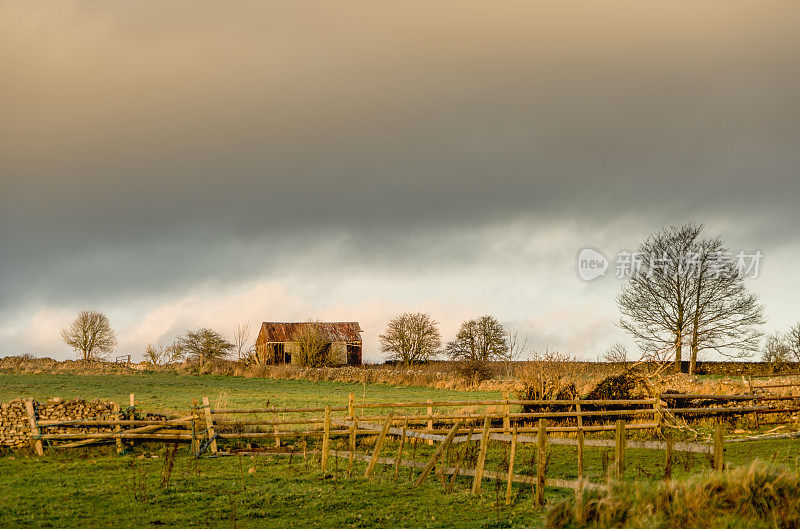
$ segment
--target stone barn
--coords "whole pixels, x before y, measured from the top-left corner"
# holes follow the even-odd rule
[[[293,338],[306,327],[315,327],[322,334],[329,345],[334,364],[358,366],[362,364],[362,339],[359,333],[363,332],[357,322],[263,322],[256,341],[256,355],[260,363],[269,364],[288,364],[295,363],[295,353],[297,346]]]

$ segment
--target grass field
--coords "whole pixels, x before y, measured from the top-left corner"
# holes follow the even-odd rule
[[[0,374],[0,403],[22,397],[33,397],[39,401],[50,397],[94,399],[107,399],[127,405],[130,393],[134,393],[138,406],[148,410],[163,409],[187,409],[194,400],[206,395],[213,399],[222,396],[229,407],[264,407],[267,402],[277,407],[306,406],[340,406],[348,404],[348,393],[355,393],[357,400],[365,398],[367,402],[391,402],[424,400],[429,398],[437,400],[498,399],[502,393],[493,391],[462,391],[412,386],[367,385],[333,382],[256,378],[214,375],[184,375],[169,373],[145,373],[136,375]]]
[[[364,465],[358,462],[352,477],[345,472],[346,462],[333,458],[330,464],[331,476],[322,478],[316,453],[304,460],[300,443],[294,456],[225,457],[194,460],[185,444],[179,448],[169,483],[161,486],[168,445],[138,445],[129,453],[119,457],[109,446],[63,451],[48,450],[44,458],[35,458],[23,452],[0,454],[0,527],[141,527],[145,526],[210,527],[541,527],[544,509],[533,506],[531,486],[514,484],[515,500],[511,507],[504,506],[505,483],[485,480],[483,496],[476,501],[469,493],[471,478],[459,477],[453,492],[447,495],[435,474],[419,490],[412,489],[407,467],[395,482],[392,469],[379,465],[373,478],[363,478]],[[213,376],[189,376],[170,374],[91,376],[69,375],[0,375],[0,402],[23,396],[127,400],[130,391],[148,408],[185,409],[195,397],[223,395],[229,407],[276,405],[343,405],[351,391],[361,400],[365,387],[353,384]],[[800,458],[800,442],[786,439],[726,445],[725,463],[731,466],[749,465],[755,458],[797,469]],[[495,392],[464,392],[417,387],[373,385],[366,387],[366,401],[450,400],[499,398]],[[664,454],[658,450],[627,450],[625,479],[653,483],[664,475]],[[555,445],[548,448],[548,477],[576,478],[576,448]],[[586,477],[603,483],[613,460],[611,449],[586,449]],[[676,479],[695,474],[711,467],[707,455],[676,453],[673,470]],[[491,442],[485,469],[504,472],[507,464],[507,444]],[[534,462],[532,445],[519,445],[515,473],[530,474]],[[408,444],[404,455],[422,461],[434,447]],[[548,503],[573,495],[567,489],[547,489]],[[390,441],[381,454],[386,457],[395,455],[398,443]],[[365,436],[358,451],[369,454],[373,437]],[[333,440],[333,449],[345,450],[344,439]]]

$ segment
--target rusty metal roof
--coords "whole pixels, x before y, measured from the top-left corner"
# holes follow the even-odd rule
[[[359,333],[363,332],[357,322],[263,322],[259,333],[258,340],[264,342],[289,342],[293,341],[293,337],[301,328],[309,326],[314,326],[327,336],[327,340],[332,342],[339,341],[354,342],[363,340]]]

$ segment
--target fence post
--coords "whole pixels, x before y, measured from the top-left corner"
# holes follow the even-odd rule
[[[447,492],[452,492],[455,482],[459,473],[460,467],[466,454],[474,432],[474,427],[472,427],[467,435],[467,441],[462,444],[465,444],[457,458],[455,465],[453,474],[450,481]]]
[[[724,427],[722,422],[720,421],[716,426],[714,438],[714,471],[722,471],[724,468]]]
[[[433,426],[433,422],[432,418],[429,418],[428,420],[427,427],[431,434],[432,432]],[[427,409],[427,414],[429,417],[432,416],[433,410],[432,406],[428,406]],[[429,445],[433,445],[435,441],[431,440],[428,440],[427,443]],[[428,404],[429,403],[433,403],[431,399],[427,399]]]
[[[624,459],[626,444],[626,440],[625,421],[621,419],[616,421],[615,457],[615,465],[616,477],[620,479],[624,478],[624,470],[625,466]]]
[[[473,495],[477,496],[480,495],[488,443],[490,424],[490,419],[487,415],[484,420],[484,422],[481,439],[480,449],[477,461],[472,490]]]
[[[546,464],[547,424],[547,420],[543,418],[539,419],[537,441],[537,459],[536,494],[536,503],[541,506],[545,504],[544,493],[545,484]]]
[[[510,420],[509,413],[510,415],[509,394],[509,390],[504,390],[503,394],[505,402],[504,409],[504,414],[503,423],[504,433],[510,433]]]
[[[211,408],[208,396],[203,396],[203,406],[205,413],[205,418],[207,431],[210,442],[210,447],[211,453],[215,455],[217,452],[216,433],[215,432]]]
[[[352,470],[355,453],[356,444],[357,426],[357,419],[353,417],[349,435],[349,445],[350,451],[348,465],[348,475],[352,475]]]
[[[755,395],[754,387],[753,386],[752,382],[752,378],[749,374],[748,377],[748,383],[749,387],[750,395]],[[758,412],[754,412],[755,423],[755,427],[757,431],[760,427],[759,423],[759,419]]]
[[[135,421],[135,397],[134,393],[129,393],[129,405],[128,412],[127,416],[130,421]],[[135,429],[135,423],[133,422],[129,425],[129,429]],[[130,442],[131,446],[135,445],[135,440],[131,437]]]
[[[578,458],[578,481],[582,481],[584,477],[584,436],[583,427],[582,410],[580,402],[577,402],[575,406],[576,411],[577,427],[578,430],[577,435],[578,446],[577,444],[578,452],[577,456]]]
[[[192,435],[191,446],[191,451],[194,457],[199,457],[200,444],[197,437],[198,429],[198,424],[197,419],[192,419],[191,422]],[[193,415],[197,416],[197,411],[199,408],[199,403],[197,399],[193,399],[192,403]]]
[[[376,442],[373,454],[368,464],[368,466],[365,472],[365,477],[369,477],[371,475],[378,458],[392,419],[392,415],[391,412],[386,419],[383,427]]]
[[[348,393],[348,415],[351,421],[355,420],[354,409],[354,404],[355,398],[354,393]]]
[[[408,421],[406,420],[403,426],[401,438],[396,460],[395,467],[394,478],[397,480],[402,460],[404,444],[405,444],[407,427],[408,427]]]
[[[506,496],[505,501],[507,505],[511,505],[512,495],[512,488],[515,456],[516,450],[517,436],[518,434],[516,425],[513,430],[510,449],[509,460],[507,483]]]
[[[324,418],[324,426],[321,461],[321,469],[324,476],[327,471],[327,465],[329,453],[330,433],[331,415],[330,406],[326,406]]]
[[[115,439],[117,453],[121,455],[124,451],[124,447],[121,435],[122,428],[120,424],[116,424],[114,429],[116,440]],[[122,417],[121,408],[119,404],[115,402],[114,405],[114,416],[117,421],[121,421]]]
[[[461,421],[456,421],[439,447],[435,451],[424,468],[420,475],[414,483],[413,486],[415,488],[422,484],[433,469],[442,453],[451,443],[462,423]]]
[[[27,398],[25,402],[26,411],[28,416],[31,430],[31,437],[35,440],[34,445],[36,453],[39,457],[44,455],[42,442],[40,437],[40,430],[37,421],[33,398]]]
[[[655,401],[653,405],[654,409],[654,416],[657,426],[659,433],[661,432],[662,428],[663,418],[663,414],[661,410],[661,394],[657,393],[655,396]]]
[[[672,476],[672,470],[673,448],[673,438],[671,432],[667,432],[665,442],[666,440],[665,455],[665,480],[670,480]]]

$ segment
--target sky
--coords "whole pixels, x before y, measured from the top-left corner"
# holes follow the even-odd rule
[[[211,327],[229,335],[240,322],[308,320],[359,321],[364,331],[365,361],[382,361],[378,338],[390,316],[406,311],[427,311],[440,322],[444,340],[452,339],[461,321],[489,313],[526,336],[531,350],[557,350],[580,359],[593,359],[614,341],[630,341],[615,324],[620,317],[614,298],[624,283],[614,276],[614,257],[665,225],[697,221],[735,251],[762,252],[758,277],[747,281],[765,306],[766,331],[784,330],[800,319],[792,292],[800,291],[800,212],[800,6],[794,0],[496,2],[448,1],[79,2],[0,2],[0,356],[28,353],[61,359],[75,357],[58,335],[80,309],[107,313],[119,338],[118,353],[140,358],[147,343],[167,343],[190,328]],[[597,250],[611,261],[607,274],[587,282],[577,274],[577,256],[584,247]]]

